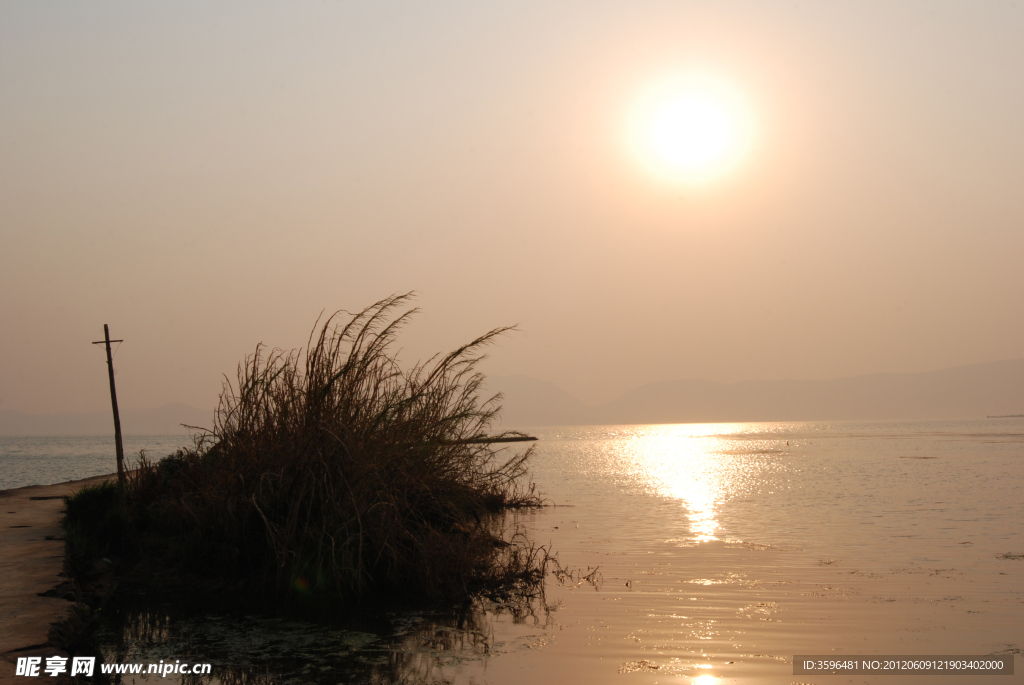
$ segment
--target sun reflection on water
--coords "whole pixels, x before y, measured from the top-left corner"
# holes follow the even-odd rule
[[[772,453],[781,452],[780,441],[774,436],[762,432],[757,424],[684,424],[677,425],[636,426],[625,428],[616,436],[619,473],[638,488],[681,502],[685,508],[690,530],[688,541],[692,544],[718,540],[722,534],[719,513],[720,504],[740,496],[754,485],[767,465],[766,461]]]

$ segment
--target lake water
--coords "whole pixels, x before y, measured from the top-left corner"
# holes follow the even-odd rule
[[[0,437],[0,490],[26,486],[52,484],[116,472],[116,455],[113,435],[78,437]],[[145,450],[153,458],[163,457],[188,442],[187,436],[123,436],[123,446],[126,460],[130,462],[136,460],[140,450]]]
[[[1010,659],[1024,647],[1024,419],[997,419],[954,422],[856,423],[770,423],[540,428],[533,467],[534,481],[552,505],[519,519],[535,542],[551,546],[563,566],[599,570],[590,582],[565,582],[549,576],[544,599],[525,609],[477,602],[469,611],[442,610],[339,617],[332,623],[310,623],[275,617],[151,605],[137,598],[112,606],[100,637],[108,662],[182,660],[213,663],[214,682],[658,683],[806,683],[891,682],[893,677],[791,675],[794,654],[998,654]],[[110,456],[92,472],[63,470],[60,461],[84,466],[69,439],[64,449],[37,450],[33,472],[62,474],[53,481],[110,472]],[[902,676],[900,683],[1024,683],[1020,658],[1016,676]]]

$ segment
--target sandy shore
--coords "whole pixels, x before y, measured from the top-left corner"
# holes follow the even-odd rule
[[[75,602],[74,589],[64,571],[64,535],[60,523],[64,496],[75,492],[86,485],[100,483],[113,477],[104,475],[87,479],[46,486],[33,486],[0,491],[0,515],[4,524],[0,527],[0,549],[4,550],[0,564],[0,685],[28,682],[15,675],[15,663],[19,656],[67,656],[60,646],[72,636],[68,634],[87,612],[87,606]],[[43,676],[31,682],[57,682],[55,678]]]

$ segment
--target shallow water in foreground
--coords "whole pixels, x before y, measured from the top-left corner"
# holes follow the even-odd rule
[[[157,606],[133,598],[112,609],[100,635],[106,661],[155,663],[162,659],[213,663],[213,677],[189,682],[336,682],[589,683],[595,682],[802,683],[891,682],[891,676],[792,676],[793,654],[1019,654],[1024,642],[1024,420],[1005,419],[952,422],[862,423],[790,423],[540,428],[533,476],[544,496],[556,504],[521,519],[536,542],[551,545],[563,566],[600,569],[595,583],[563,583],[550,576],[545,597],[526,612],[479,602],[470,609],[341,616],[332,624]],[[903,676],[900,683],[1024,682],[1024,662],[1017,658],[1017,675],[997,677]]]

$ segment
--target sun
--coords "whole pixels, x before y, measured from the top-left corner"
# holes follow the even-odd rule
[[[645,166],[660,176],[671,180],[690,183],[703,183],[717,178],[734,167],[746,153],[751,137],[751,123],[748,109],[738,93],[720,81],[702,77],[686,77],[669,80],[650,90],[641,97],[632,115],[629,128],[632,147]]]

